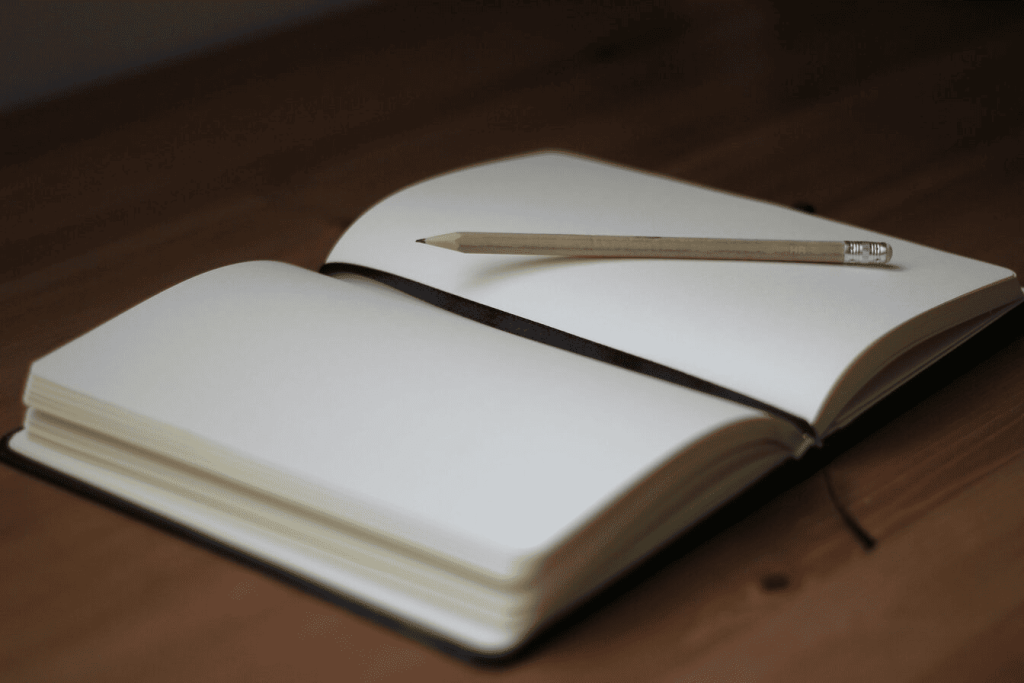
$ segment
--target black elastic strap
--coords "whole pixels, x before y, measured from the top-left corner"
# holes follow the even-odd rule
[[[328,263],[320,268],[320,273],[330,276],[340,273],[351,273],[372,279],[430,304],[497,329],[577,354],[614,365],[760,410],[789,422],[818,443],[819,438],[812,426],[804,419],[748,396],[683,372],[500,310],[457,296],[400,276],[358,265],[342,263]]]

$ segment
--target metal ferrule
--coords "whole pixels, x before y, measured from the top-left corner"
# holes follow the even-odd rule
[[[890,261],[892,254],[892,248],[886,243],[881,242],[853,241],[844,241],[844,264],[884,264]]]

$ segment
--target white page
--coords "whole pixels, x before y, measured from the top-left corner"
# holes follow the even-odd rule
[[[370,604],[386,607],[393,615],[413,621],[432,631],[461,642],[471,648],[496,653],[506,650],[521,640],[530,621],[510,623],[503,629],[442,608],[380,581],[366,579],[365,572],[353,571],[348,565],[348,558],[338,558],[326,553],[312,553],[300,543],[288,542],[267,533],[251,521],[181,497],[162,489],[33,442],[21,431],[9,441],[12,449],[40,463],[63,472],[124,499],[138,502],[157,514],[177,521],[245,552],[267,560],[270,564],[293,572]]]
[[[340,281],[284,264],[256,261],[212,271],[167,290],[34,363],[35,376],[204,439],[283,474],[269,479],[277,494],[296,497],[373,532],[475,566],[505,580],[517,580],[537,556],[682,447],[731,423],[768,420],[756,411],[483,326],[356,276]],[[232,476],[246,483],[268,479],[244,461],[231,467]]]
[[[567,154],[545,152],[482,165],[433,178],[387,198],[356,221],[331,252],[327,262],[352,263],[389,272],[691,374],[770,404],[815,423],[834,384],[859,354],[894,327],[957,296],[1014,276],[1009,270],[785,208]],[[674,260],[590,259],[464,254],[416,243],[417,239],[448,233],[470,231],[810,240],[869,240],[890,242],[896,254],[888,267],[863,267],[820,264]]]

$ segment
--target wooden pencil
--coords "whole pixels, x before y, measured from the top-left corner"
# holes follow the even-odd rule
[[[429,245],[472,254],[541,255],[571,257],[696,259],[703,260],[744,260],[857,264],[885,264],[892,258],[892,247],[882,242],[846,241],[817,241],[621,236],[554,234],[460,232],[425,238],[416,241]]]

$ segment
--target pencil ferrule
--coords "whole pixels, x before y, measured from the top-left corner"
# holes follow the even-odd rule
[[[887,243],[879,242],[857,241],[844,241],[843,264],[886,264],[890,259],[893,252]]]

